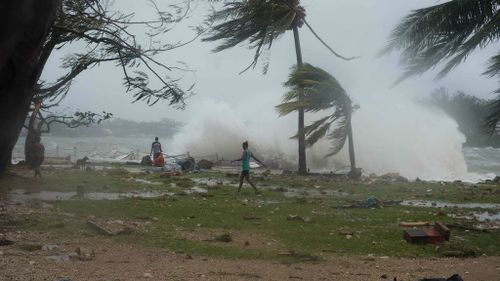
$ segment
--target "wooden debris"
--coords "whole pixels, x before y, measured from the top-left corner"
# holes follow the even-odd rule
[[[433,224],[430,222],[420,221],[422,222],[401,222],[400,221],[399,226],[404,227],[421,227],[430,226]]]

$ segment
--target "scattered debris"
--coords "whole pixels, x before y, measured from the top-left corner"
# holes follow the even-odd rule
[[[148,155],[143,157],[142,158],[142,159],[140,163],[140,165],[145,166],[151,166],[153,165],[153,161],[152,161],[150,156]]]
[[[380,208],[382,205],[376,197],[370,196],[364,203],[363,201],[362,207],[367,209],[376,208]]]
[[[406,229],[403,236],[405,240],[409,243],[418,244],[425,244],[427,243],[438,244],[449,240],[450,236],[450,231],[446,225],[440,222],[436,222],[433,228],[425,228],[415,229],[417,228],[410,229]]]
[[[167,173],[178,173],[182,174],[182,166],[174,162],[170,163],[171,162],[167,163],[163,166],[163,171],[165,171]]]
[[[78,247],[75,251],[79,260],[84,261],[89,261],[95,259],[96,255],[94,250],[92,249],[89,251]]]
[[[401,222],[400,221],[399,226],[404,227],[420,227],[431,226],[432,224],[432,222]]]
[[[176,162],[181,168],[183,172],[187,172],[192,171],[195,167],[195,159],[192,157],[188,157],[184,159],[177,159]]]
[[[459,223],[451,223],[446,225],[450,228],[452,228],[459,229],[469,231],[485,232],[489,232],[491,230],[487,228],[482,228],[475,226],[471,224]],[[493,230],[496,230],[497,228],[492,227]]]
[[[399,200],[385,200],[387,201],[380,200],[374,197],[369,197],[368,199],[360,201],[356,201],[351,204],[349,204],[333,207],[336,208],[340,209],[357,208],[365,208],[370,209],[377,208],[381,208],[394,206],[399,204],[403,201]]]
[[[197,164],[200,169],[212,169],[213,165],[214,167],[214,162],[204,159],[203,159],[199,161],[198,162]]]

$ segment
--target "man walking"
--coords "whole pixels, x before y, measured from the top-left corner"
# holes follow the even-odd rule
[[[250,176],[250,159],[252,158],[257,161],[257,162],[263,166],[266,166],[263,162],[256,158],[248,148],[248,143],[246,140],[242,145],[243,150],[241,158],[231,161],[232,162],[241,161],[242,163],[242,171],[240,175],[238,193],[239,193],[242,187],[243,181],[245,179],[252,186],[256,193],[256,194],[260,194],[254,183],[251,181]]]

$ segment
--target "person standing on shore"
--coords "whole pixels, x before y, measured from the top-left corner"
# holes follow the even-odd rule
[[[242,171],[239,178],[239,184],[238,193],[240,192],[243,184],[243,180],[246,179],[247,182],[252,186],[256,193],[256,194],[260,194],[254,183],[251,181],[250,176],[250,159],[252,158],[257,161],[257,162],[263,166],[266,166],[263,162],[256,158],[248,148],[248,143],[246,140],[242,145],[243,150],[241,158],[231,161],[232,162],[241,161],[242,163]]]
[[[153,157],[153,161],[160,156],[163,151],[162,150],[161,143],[159,141],[158,137],[155,137],[155,141],[153,142],[151,146],[151,150],[150,155],[154,156]]]

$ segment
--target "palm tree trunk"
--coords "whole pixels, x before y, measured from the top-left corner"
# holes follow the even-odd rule
[[[301,175],[307,175],[306,152],[306,143],[304,129],[305,124],[304,117],[304,110],[300,109],[298,113],[298,154],[299,158],[298,173]],[[293,25],[293,30],[298,67],[301,67],[303,64],[301,48],[300,43],[300,39],[297,25]],[[299,97],[299,102],[304,98],[302,93]]]
[[[350,162],[350,169],[349,176],[352,178],[358,178],[361,176],[360,172],[356,167],[355,158],[355,154],[353,141],[352,124],[351,119],[351,115],[348,116],[347,124],[348,128],[347,127],[348,133],[348,146]]]

